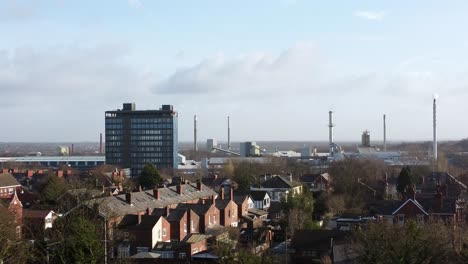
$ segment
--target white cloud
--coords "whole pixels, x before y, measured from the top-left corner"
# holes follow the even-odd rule
[[[289,91],[310,90],[317,89],[325,71],[327,64],[313,44],[301,43],[276,55],[264,53],[251,53],[229,58],[221,54],[203,60],[199,63],[190,67],[179,69],[167,78],[156,85],[155,91],[167,94],[221,94],[228,92],[235,95],[247,92],[255,94],[267,94],[271,92],[279,94]]]
[[[142,9],[144,7],[141,1],[139,0],[127,0],[129,5],[133,8],[138,9]]]
[[[368,20],[382,20],[387,15],[386,12],[380,11],[361,10],[358,10],[353,13],[354,16]]]

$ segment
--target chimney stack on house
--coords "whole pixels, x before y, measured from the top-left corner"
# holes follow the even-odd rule
[[[215,201],[216,197],[214,194],[211,198],[212,200],[212,204],[215,205]]]
[[[159,200],[160,198],[160,194],[159,189],[155,188],[154,190],[153,188],[153,195],[156,200]]]
[[[221,187],[220,190],[221,201],[222,200],[226,199],[225,198],[224,187]]]
[[[198,181],[197,182],[197,189],[200,191],[202,191],[202,184],[200,180]]]
[[[180,195],[182,195],[182,185],[180,184],[179,183],[176,187],[177,193]]]
[[[125,194],[126,202],[130,204],[131,205],[133,205],[133,195],[131,191]]]
[[[233,188],[234,187],[230,186],[230,200],[233,201],[234,199],[233,195],[234,196]]]

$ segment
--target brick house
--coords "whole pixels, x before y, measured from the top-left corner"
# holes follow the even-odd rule
[[[189,229],[189,225],[188,214],[189,214],[191,210],[183,209],[170,209],[170,213],[169,214],[166,218],[170,225],[170,237],[172,241],[181,241],[190,233]]]
[[[300,181],[312,191],[314,192],[323,191],[330,191],[331,186],[330,183],[330,175],[327,173],[320,173],[316,174],[305,174],[300,177]]]
[[[442,220],[447,224],[455,226],[465,222],[464,213],[464,201],[462,201],[457,198],[449,197],[445,198],[440,190],[436,192],[436,194],[431,197],[417,197],[414,187],[407,194],[405,199],[401,201],[388,200],[386,201],[379,201],[368,204],[369,211],[376,214],[376,216],[394,224],[403,224],[410,220],[416,221],[416,222],[421,224],[431,219]]]
[[[222,188],[220,190],[220,194],[217,199],[215,205],[218,210],[219,210],[220,214],[220,220],[219,224],[223,226],[230,226],[237,227],[239,221],[238,212],[237,214],[238,207],[234,200],[233,190],[234,189],[230,188],[229,193],[229,195],[225,195],[225,190],[226,189]]]
[[[23,207],[21,202],[18,197],[16,192],[14,192],[12,197],[10,198],[5,199],[0,199],[0,206],[2,206],[7,209],[13,215],[14,219],[15,228],[15,232],[17,239],[22,238],[23,234],[22,228],[23,220]]]
[[[32,238],[39,234],[43,234],[46,229],[53,227],[53,223],[57,216],[54,211],[50,210],[33,210],[23,209],[23,233],[25,238]]]
[[[218,208],[216,208],[214,195],[211,200],[202,200],[202,203],[198,204],[184,204],[182,203],[177,206],[177,208],[189,209],[193,211],[199,218],[199,233],[205,233],[208,228],[212,226],[220,224],[220,212]]]
[[[250,195],[234,195],[234,197],[233,199],[237,206],[238,218],[241,219],[242,217],[243,216],[247,214],[249,209],[254,208],[254,203]]]
[[[257,209],[264,210],[268,210],[270,206],[271,200],[270,196],[267,191],[263,190],[252,190],[251,192],[250,190],[250,195],[254,203],[254,207]]]
[[[12,174],[8,173],[1,173],[0,176],[0,199],[8,199],[13,197],[15,191],[20,191],[21,189],[21,185],[15,178]]]

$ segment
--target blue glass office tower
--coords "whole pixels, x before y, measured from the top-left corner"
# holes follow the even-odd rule
[[[155,165],[158,169],[177,168],[178,160],[178,114],[173,109],[173,105],[164,105],[158,110],[136,110],[135,103],[124,103],[122,110],[108,111],[105,112],[105,142],[106,164],[113,164],[120,165],[125,168],[131,168],[131,176],[138,176],[145,164],[151,163]]]

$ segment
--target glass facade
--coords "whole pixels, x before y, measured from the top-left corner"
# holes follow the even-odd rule
[[[137,177],[146,163],[150,163],[155,165],[158,169],[167,168],[175,168],[178,162],[177,121],[177,112],[173,111],[171,106],[165,105],[159,110],[151,110],[139,111],[135,110],[133,104],[133,109],[127,110],[107,111],[105,117],[105,129],[106,164],[117,164],[131,169],[132,175]]]

